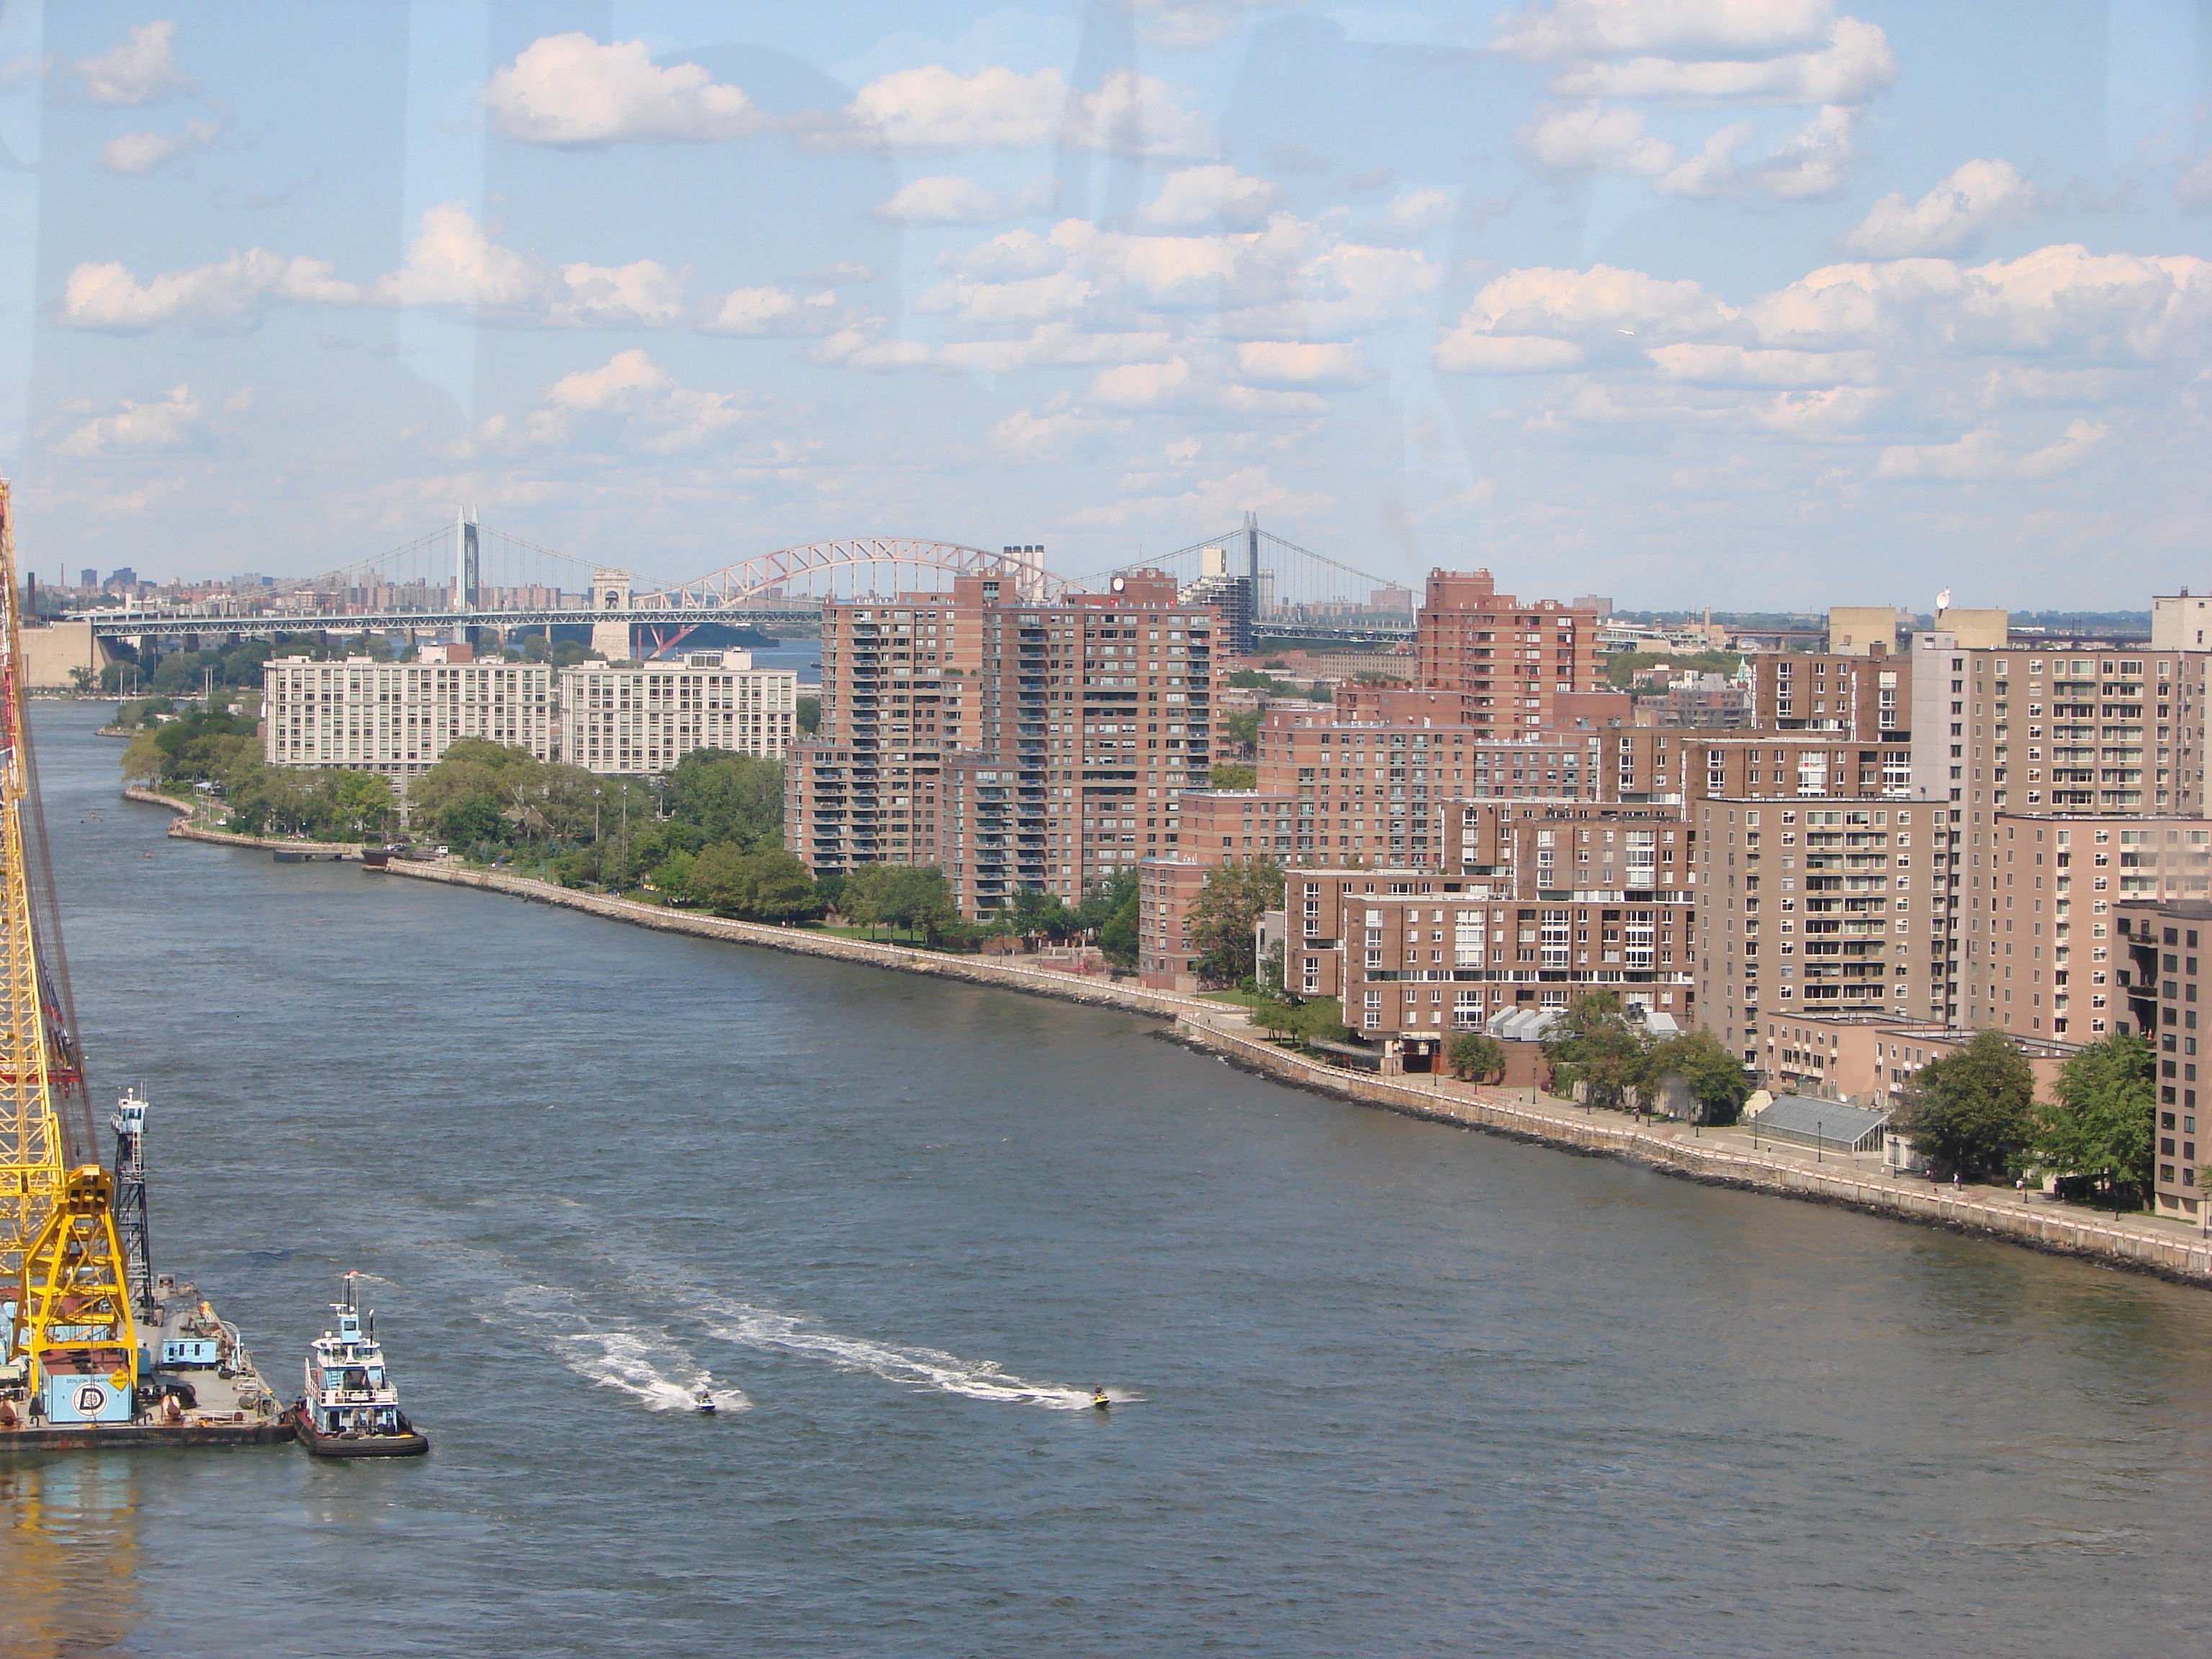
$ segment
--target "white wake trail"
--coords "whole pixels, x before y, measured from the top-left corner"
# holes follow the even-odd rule
[[[709,1303],[698,1309],[710,1335],[743,1346],[823,1361],[840,1369],[867,1372],[902,1386],[935,1390],[988,1401],[1039,1405],[1050,1409],[1077,1410],[1094,1405],[1090,1391],[1059,1384],[1036,1383],[1007,1374],[996,1363],[968,1361],[947,1352],[923,1348],[904,1349],[811,1328],[794,1316],[745,1304]]]
[[[665,1334],[619,1323],[610,1328],[593,1328],[580,1297],[570,1291],[539,1285],[512,1289],[501,1298],[505,1310],[522,1328],[547,1343],[569,1370],[597,1385],[624,1393],[656,1412],[697,1409],[697,1390],[706,1389],[719,1411],[749,1411],[753,1402],[740,1389],[715,1384],[710,1372],[694,1355]]]

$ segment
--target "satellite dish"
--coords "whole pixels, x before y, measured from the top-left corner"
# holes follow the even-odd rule
[[[1935,602],[1936,610],[1939,613],[1949,609],[1952,592],[1948,586],[1937,595]]]
[[[1126,581],[1124,577],[1117,575],[1111,578],[1110,589],[1113,592],[1119,593],[1124,591]]]

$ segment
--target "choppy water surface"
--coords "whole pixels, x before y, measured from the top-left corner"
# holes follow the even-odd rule
[[[415,1463],[319,1464],[293,1449],[70,1458],[0,1472],[0,1650],[14,1653],[556,1655],[2124,1654],[2206,1648],[2212,1298],[2156,1282],[1392,1118],[1243,1076],[1110,1013],[664,937],[497,898],[164,840],[166,814],[121,803],[95,709],[51,705],[36,714],[79,1002],[103,1097],[131,1079],[151,1088],[155,1245],[162,1267],[195,1273],[286,1387],[343,1270],[362,1269],[431,1457]],[[702,1382],[724,1406],[713,1421],[679,1408]],[[1083,1403],[1097,1382],[1123,1401],[1103,1418]]]

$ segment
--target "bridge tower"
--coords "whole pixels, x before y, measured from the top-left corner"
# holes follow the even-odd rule
[[[455,560],[453,605],[454,612],[471,616],[481,608],[479,529],[473,507],[460,507],[456,526]],[[481,630],[472,625],[458,629],[458,636],[472,647],[478,641]]]
[[[635,657],[632,627],[629,614],[633,605],[631,573],[617,569],[595,570],[592,585],[592,608],[603,619],[593,622],[590,647],[613,662]]]

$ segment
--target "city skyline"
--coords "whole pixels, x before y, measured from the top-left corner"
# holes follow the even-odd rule
[[[2138,593],[2191,583],[2204,506],[2197,387],[2212,317],[2203,32],[2190,12],[2150,0],[1983,19],[1955,6],[1559,3],[1485,14],[1224,3],[994,10],[950,6],[750,19],[741,44],[703,7],[580,8],[566,28],[470,5],[272,31],[213,8],[8,14],[0,133],[15,160],[7,453],[38,565],[311,571],[349,562],[471,503],[547,544],[677,580],[775,546],[861,532],[1042,543],[1072,575],[1219,532],[1249,508],[1304,544],[1408,584],[1433,566],[1492,568],[1504,587],[1547,588],[1559,565],[1629,608],[1723,597],[1742,610],[1868,603],[2105,607],[2113,549]]]

